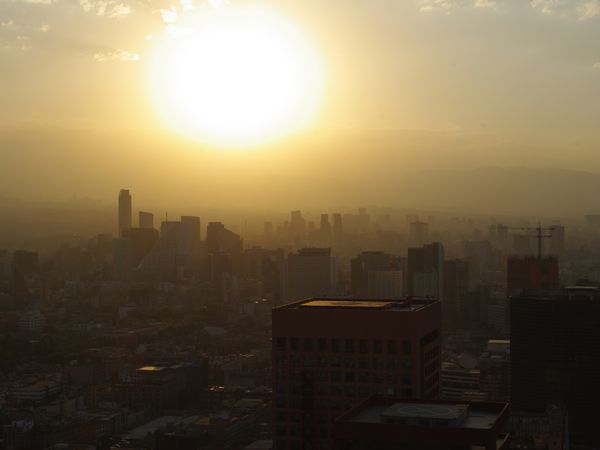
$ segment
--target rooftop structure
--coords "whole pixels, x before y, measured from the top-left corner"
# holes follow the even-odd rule
[[[427,449],[432,450],[451,449],[471,449],[474,445],[488,450],[507,449],[508,436],[504,431],[509,416],[507,403],[468,402],[457,402],[434,400],[397,400],[390,398],[371,398],[338,418],[333,425],[334,449],[339,450],[368,449]]]
[[[441,302],[431,298],[407,298],[396,300],[315,297],[273,308],[273,382],[274,446],[277,450],[300,448],[332,448],[331,427],[334,419],[373,395],[409,398],[435,398],[439,396]]]
[[[319,298],[307,299],[280,306],[274,309],[324,309],[360,309],[377,310],[398,311],[413,312],[425,308],[437,300],[430,297],[412,297],[393,301],[374,299],[353,299]]]

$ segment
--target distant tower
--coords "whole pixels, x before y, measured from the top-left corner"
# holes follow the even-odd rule
[[[331,226],[329,222],[329,215],[327,214],[321,214],[320,231],[325,237],[329,237],[331,233]]]
[[[342,215],[339,213],[334,213],[333,216],[333,234],[334,238],[339,239],[337,240],[341,239],[343,232],[343,228]]]
[[[132,198],[129,190],[122,189],[119,194],[118,205],[118,231],[119,237],[123,237],[123,231],[128,230],[132,228]]]
[[[139,228],[153,229],[154,227],[154,216],[152,213],[141,211],[139,211]]]

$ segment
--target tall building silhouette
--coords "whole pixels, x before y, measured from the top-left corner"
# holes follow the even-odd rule
[[[331,256],[331,250],[328,248],[304,248],[295,253],[290,253],[288,256],[287,278],[288,300],[296,300],[316,296],[330,296],[334,294],[336,281],[336,269],[335,258]]]
[[[417,299],[393,301],[313,298],[274,308],[272,315],[274,448],[279,450],[301,448],[332,449],[331,428],[334,419],[371,396],[384,396],[431,399],[439,397],[440,369],[440,336],[441,314],[440,302],[436,300]]]
[[[407,274],[406,281],[408,294],[418,296],[432,296],[442,300],[443,298],[443,290],[444,248],[441,243],[436,242],[417,248],[408,248]]]
[[[306,220],[302,216],[301,211],[297,210],[291,212],[291,215],[289,224],[291,236],[294,239],[303,239],[306,234]]]
[[[597,288],[578,287],[541,295],[522,295],[510,297],[511,334],[510,363],[511,377],[510,388],[511,410],[519,413],[530,412],[535,415],[546,411],[551,405],[567,409],[572,444],[586,445],[590,448],[600,448],[600,429],[597,423],[600,390],[598,386],[600,378],[600,328],[597,321],[600,316],[600,293]]]
[[[322,235],[327,238],[331,235],[331,226],[329,220],[329,215],[327,214],[321,214],[320,228],[319,230]]]
[[[139,224],[139,228],[153,229],[154,227],[154,214],[149,212],[139,211],[138,216]]]
[[[555,290],[559,288],[559,267],[558,258],[554,256],[549,256],[542,258],[532,256],[524,257],[511,256],[507,262],[507,290],[510,295],[516,294],[522,291],[528,291]]]
[[[123,189],[119,191],[118,204],[118,236],[122,238],[124,230],[131,229],[132,225],[132,198],[129,190]]]
[[[131,263],[133,267],[137,267],[147,255],[151,252],[159,238],[158,230],[151,228],[133,228],[123,231],[123,237],[129,239],[131,242]]]
[[[333,236],[334,240],[339,241],[342,239],[343,233],[343,224],[342,215],[339,213],[334,213],[333,216]]]
[[[392,255],[379,251],[368,251],[360,254],[351,261],[351,289],[352,295],[356,298],[398,298],[402,296],[403,288],[403,275],[399,268],[394,266],[397,260]]]
[[[220,222],[209,222],[207,227],[206,244],[208,253],[217,253],[221,252],[236,253],[241,253],[243,249],[243,241],[241,237],[235,233],[229,230]]]

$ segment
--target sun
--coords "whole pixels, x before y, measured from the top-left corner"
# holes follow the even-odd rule
[[[169,26],[156,47],[150,70],[150,88],[156,109],[170,128],[193,139],[218,147],[248,147],[266,143],[304,128],[314,116],[321,97],[323,85],[323,68],[316,51],[307,38],[291,21],[273,11],[255,8],[231,7],[205,8],[183,23]]]

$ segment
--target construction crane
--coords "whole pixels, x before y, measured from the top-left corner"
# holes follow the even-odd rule
[[[543,227],[539,222],[537,227],[509,227],[500,225],[491,226],[490,229],[499,229],[501,226],[505,229],[510,230],[520,230],[530,232],[535,232],[535,234],[517,234],[514,236],[527,237],[533,237],[537,239],[538,255],[538,259],[542,259],[542,247],[543,239],[547,238],[551,238],[553,236],[551,233],[556,227]]]

